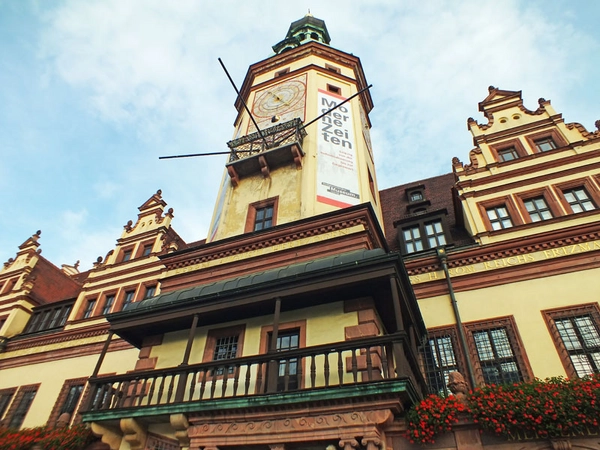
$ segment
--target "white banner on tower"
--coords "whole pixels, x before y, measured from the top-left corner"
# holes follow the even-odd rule
[[[345,104],[326,115],[319,120],[319,128],[317,143],[317,201],[323,203],[342,208],[355,205],[360,203],[358,171],[356,157],[354,127],[350,105]],[[323,90],[319,89],[318,98],[319,114],[322,114],[345,100],[345,98]]]

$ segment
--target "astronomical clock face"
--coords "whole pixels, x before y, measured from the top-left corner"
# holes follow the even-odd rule
[[[268,87],[257,92],[254,99],[251,112],[261,130],[290,120],[297,117],[304,121],[305,100],[306,92],[306,75],[299,76]],[[252,123],[249,131],[255,131]]]

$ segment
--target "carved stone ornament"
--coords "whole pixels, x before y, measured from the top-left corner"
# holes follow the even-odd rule
[[[388,410],[372,410],[367,411],[296,417],[283,419],[214,423],[200,423],[190,427],[188,433],[191,443],[191,447],[200,447],[211,446],[214,442],[223,445],[242,445],[262,444],[273,445],[273,436],[277,436],[277,440],[281,443],[306,441],[312,435],[321,439],[340,439],[340,446],[347,450],[351,450],[357,442],[347,436],[379,436],[378,427],[393,419],[392,411]]]
[[[549,442],[551,442],[552,448],[554,450],[571,450],[572,448],[571,443],[569,439],[553,439]]]
[[[449,373],[448,378],[448,383],[447,385],[450,390],[459,401],[464,402],[466,401],[466,395],[468,392],[468,386],[465,380],[463,375],[459,372],[453,372]]]

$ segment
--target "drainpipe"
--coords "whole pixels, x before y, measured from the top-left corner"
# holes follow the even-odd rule
[[[443,247],[437,247],[436,252],[442,266],[447,284],[457,327],[462,348],[464,349],[464,353],[467,366],[468,374],[470,383],[473,389],[477,386],[476,380],[472,363],[470,358],[465,335],[455,294],[449,272],[447,261],[447,253]]]

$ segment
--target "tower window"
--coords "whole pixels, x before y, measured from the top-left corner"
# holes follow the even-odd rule
[[[338,95],[341,95],[341,88],[340,88],[336,86],[330,85],[332,84],[327,84],[327,89],[328,91]]]
[[[148,244],[144,246],[143,249],[142,255],[143,257],[148,256],[151,254],[153,246],[152,244]]]
[[[275,73],[275,78],[280,77],[289,73],[290,71],[290,67],[283,69]]]
[[[273,205],[269,205],[262,208],[256,209],[256,212],[254,226],[254,231],[256,231],[272,227],[273,225],[273,217],[274,209]]]
[[[325,66],[326,69],[335,73],[341,73],[341,69],[339,68],[326,63]]]
[[[276,225],[277,221],[277,215],[278,197],[265,200],[250,205],[248,211],[245,227],[245,232],[252,232],[270,228]]]

